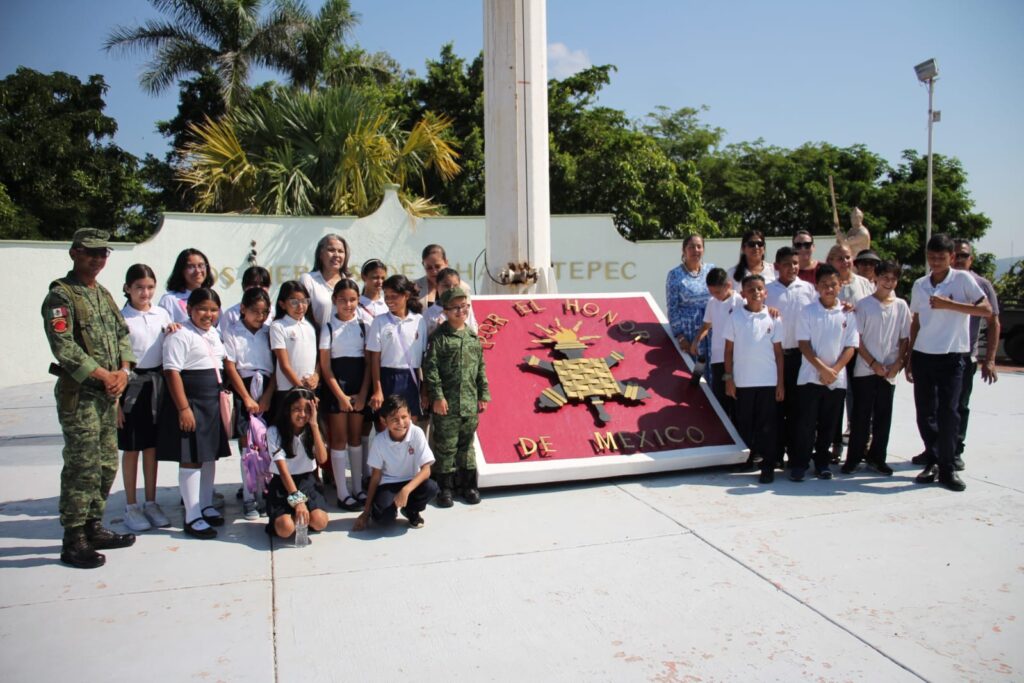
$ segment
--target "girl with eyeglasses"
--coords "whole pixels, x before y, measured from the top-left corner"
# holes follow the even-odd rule
[[[188,248],[179,253],[166,284],[167,291],[161,298],[158,305],[167,310],[170,314],[174,323],[184,324],[190,319],[187,310],[187,301],[192,291],[201,288],[212,288],[214,281],[207,257],[200,250]]]
[[[776,276],[773,265],[765,261],[766,245],[764,234],[758,230],[749,230],[742,236],[740,256],[737,264],[728,270],[728,276],[735,282],[734,287],[739,287],[747,275],[760,275],[764,280],[766,284],[775,280]]]
[[[317,343],[318,337],[310,310],[310,298],[308,290],[298,281],[290,280],[282,284],[277,297],[274,320],[270,328],[270,345],[276,361],[276,389],[271,409],[272,419],[277,415],[277,409],[287,392],[295,387],[303,387],[314,391],[320,382],[317,370]]]

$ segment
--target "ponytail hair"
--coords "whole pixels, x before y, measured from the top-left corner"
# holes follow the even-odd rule
[[[138,263],[129,267],[125,276],[125,281],[123,289],[126,299],[130,300],[130,296],[128,292],[129,287],[137,280],[148,278],[156,282],[156,277],[154,272],[149,265]]]

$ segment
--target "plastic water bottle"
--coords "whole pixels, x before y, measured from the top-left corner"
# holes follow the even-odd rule
[[[298,548],[305,547],[310,545],[308,534],[308,522],[297,522],[295,533],[294,546]]]

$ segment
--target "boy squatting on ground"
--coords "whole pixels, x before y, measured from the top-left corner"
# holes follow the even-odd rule
[[[466,323],[471,308],[466,292],[457,286],[445,291],[439,298],[446,319],[431,337],[424,362],[424,386],[432,403],[433,417],[432,437],[437,461],[435,471],[440,490],[436,501],[439,507],[451,507],[453,503],[453,489],[458,489],[467,503],[476,505],[480,500],[473,442],[479,420],[478,414],[484,411],[490,398],[481,344],[476,334]]]

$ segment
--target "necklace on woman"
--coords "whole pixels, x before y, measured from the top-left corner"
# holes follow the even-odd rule
[[[702,263],[698,263],[696,270],[691,270],[685,262],[683,262],[684,270],[691,278],[696,278],[700,276],[702,269]]]

